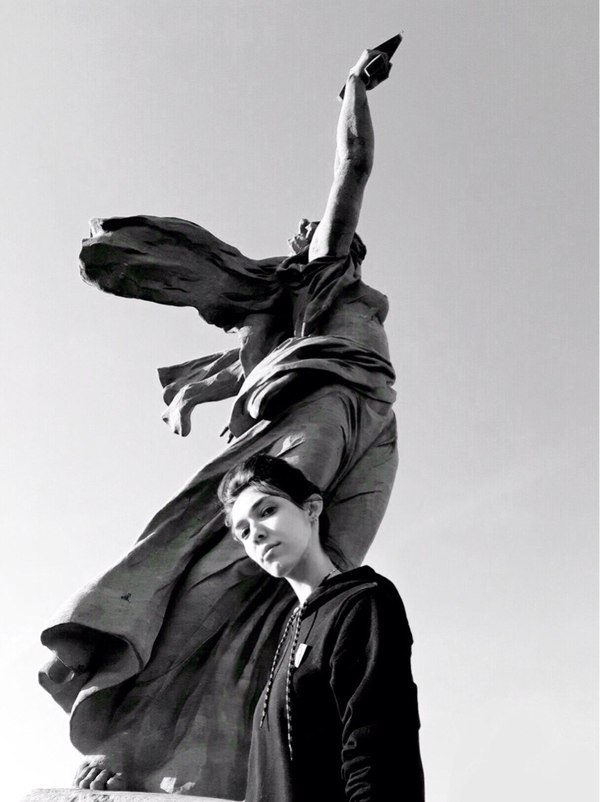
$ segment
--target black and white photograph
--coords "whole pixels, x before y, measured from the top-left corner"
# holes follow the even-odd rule
[[[2,423],[3,639],[0,706],[4,723],[2,802],[151,802],[169,796],[205,802],[593,802],[598,796],[598,9],[592,0],[295,0],[5,0],[0,6],[2,129]]]

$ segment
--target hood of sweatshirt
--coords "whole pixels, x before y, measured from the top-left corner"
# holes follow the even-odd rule
[[[304,617],[308,616],[333,597],[343,593],[351,595],[355,592],[359,592],[365,589],[378,587],[386,592],[392,592],[396,594],[395,588],[389,580],[378,574],[370,566],[362,566],[335,575],[323,581],[311,594],[307,600],[304,610]]]

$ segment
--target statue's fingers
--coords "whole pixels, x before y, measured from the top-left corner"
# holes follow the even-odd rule
[[[367,89],[373,89],[389,77],[389,70],[384,74],[376,77],[370,80]]]
[[[189,411],[182,412],[178,429],[176,433],[183,437],[188,436],[191,430],[191,410]]]
[[[366,49],[362,51],[362,52],[358,60],[352,69],[358,74],[360,74],[366,65],[371,61],[374,56],[373,51]]]
[[[91,766],[88,770],[86,774],[80,782],[79,781],[78,787],[83,788],[90,788],[91,784],[96,778],[101,771],[100,767],[96,766]]]
[[[124,778],[122,772],[118,772],[111,777],[110,777],[106,783],[106,789],[115,791],[122,790],[126,790]]]
[[[95,790],[105,790],[107,781],[109,780],[113,773],[107,769],[102,769],[96,777],[90,784],[90,789]]]
[[[387,54],[379,52],[366,66],[364,72],[368,79],[367,88],[372,89],[388,77],[390,70],[390,63]]]
[[[181,430],[180,413],[178,409],[174,409],[170,407],[161,415],[162,419],[169,427],[177,435],[181,434]]]
[[[77,786],[81,780],[85,777],[89,770],[89,761],[86,760],[80,765],[76,771],[73,782],[74,785]]]
[[[384,77],[380,80],[385,80],[388,78],[391,71],[393,65],[392,64],[390,61],[388,61],[387,66]]]
[[[375,61],[382,64],[386,64],[389,63],[389,57],[387,53],[383,51],[376,49],[364,51],[364,55],[360,59],[365,58],[365,62],[364,66],[368,66],[371,62]]]

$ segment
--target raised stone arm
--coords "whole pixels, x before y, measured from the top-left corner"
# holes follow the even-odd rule
[[[387,71],[378,78],[372,78],[368,86],[372,88],[382,81],[389,71],[388,57],[385,52],[376,50],[365,50],[357,62],[349,72],[338,122],[334,171],[334,177],[324,214],[310,242],[309,256],[311,260],[325,256],[343,256],[349,252],[359,219],[364,191],[373,166],[374,136],[367,95],[367,89],[364,68],[378,56],[387,66]]]

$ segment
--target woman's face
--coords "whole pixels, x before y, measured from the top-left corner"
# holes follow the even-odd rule
[[[242,491],[235,501],[230,512],[231,527],[234,537],[241,542],[248,556],[262,568],[274,577],[287,577],[303,559],[315,536],[315,528],[311,523],[309,504],[305,507],[299,507],[289,499],[255,487],[248,487]]]

